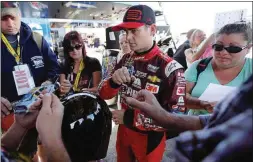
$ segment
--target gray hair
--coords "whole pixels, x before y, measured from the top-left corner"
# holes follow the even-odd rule
[[[1,8],[1,17],[8,15],[15,16],[13,17],[17,16],[21,16],[21,12],[19,8]]]

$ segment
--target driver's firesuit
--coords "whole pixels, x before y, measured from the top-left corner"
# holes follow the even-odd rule
[[[132,96],[141,89],[145,89],[153,93],[163,108],[172,113],[177,112],[181,113],[185,112],[185,87],[184,72],[183,68],[179,63],[165,55],[160,51],[158,46],[154,43],[153,47],[148,51],[138,54],[134,52],[124,55],[119,63],[115,67],[111,75],[112,76],[113,72],[124,66],[128,68],[129,73],[135,76],[136,79],[130,84],[119,85],[113,82],[110,76],[102,82],[99,87],[99,94],[104,99],[111,99],[119,93],[121,95]],[[164,153],[166,136],[163,128],[153,124],[152,119],[148,117],[142,112],[127,105],[123,98],[121,98],[121,108],[126,110],[124,116],[124,125],[119,126],[116,145],[118,162],[130,162],[134,156],[139,162],[160,162]]]

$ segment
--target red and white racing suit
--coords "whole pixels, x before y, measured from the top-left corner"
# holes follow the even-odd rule
[[[128,96],[132,96],[141,89],[146,89],[153,93],[156,97],[161,106],[169,112],[185,112],[185,87],[184,72],[183,68],[179,63],[165,55],[159,50],[159,47],[155,45],[148,51],[138,55],[134,52],[124,55],[119,63],[115,67],[113,72],[122,67],[125,66],[129,69],[136,78],[134,82],[128,85],[124,84],[120,86],[114,83],[110,77],[104,80],[99,87],[99,93],[101,98],[106,99],[111,99],[119,93]],[[164,151],[166,138],[165,133],[165,129],[154,124],[153,125],[152,119],[139,110],[130,108],[122,98],[121,103],[122,109],[126,109],[124,116],[124,125],[120,125],[118,130],[116,147],[117,153],[117,162],[132,162],[136,158],[140,162],[160,162],[162,159]]]

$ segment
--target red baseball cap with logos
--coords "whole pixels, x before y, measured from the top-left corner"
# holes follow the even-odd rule
[[[137,5],[130,7],[126,12],[124,16],[123,21],[122,23],[117,25],[113,27],[112,28],[113,31],[118,31],[124,29],[131,29],[138,28],[144,25],[151,25],[156,23],[155,16],[155,14],[153,10],[149,7],[145,5]]]

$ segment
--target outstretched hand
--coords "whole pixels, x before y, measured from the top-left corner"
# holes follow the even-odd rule
[[[37,119],[36,123],[36,127],[42,141],[42,143],[61,139],[61,128],[64,110],[64,108],[58,97],[53,94],[45,94],[42,101],[42,107]]]
[[[131,97],[125,97],[127,103],[134,108],[139,109],[145,113],[149,116],[153,118],[157,123],[165,116],[167,112],[162,108],[154,95],[150,92],[146,90],[140,90],[135,96]]]
[[[35,127],[36,120],[40,110],[41,104],[41,99],[38,99],[34,104],[33,103],[29,109],[29,112],[27,113],[21,113],[15,114],[15,123],[22,127],[23,128],[27,130],[32,128]]]
[[[43,98],[42,107],[37,119],[36,124],[37,131],[39,132],[39,136],[43,145],[45,148],[46,153],[48,161],[71,161],[69,156],[62,141],[62,134],[61,129],[64,111],[64,107],[60,101],[58,97],[53,94],[48,94],[48,93],[43,96]]]

